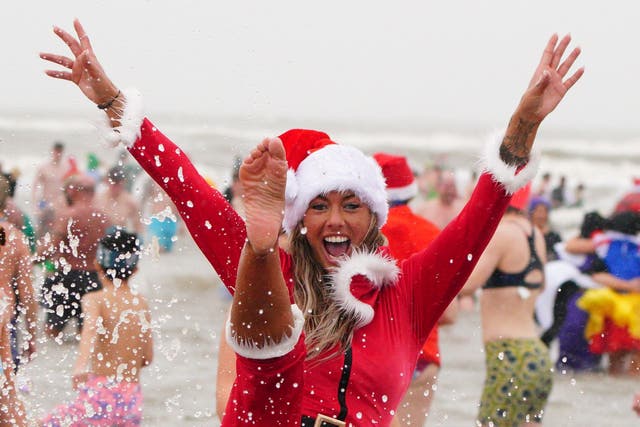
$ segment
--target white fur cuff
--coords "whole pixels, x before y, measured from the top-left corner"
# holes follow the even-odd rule
[[[504,137],[504,133],[495,133],[489,140],[485,147],[484,153],[480,161],[483,170],[490,173],[495,181],[503,185],[508,195],[513,194],[533,179],[537,173],[541,157],[540,150],[534,146],[530,154],[528,163],[519,171],[517,167],[504,163],[501,158],[499,152],[500,146]]]
[[[294,321],[290,335],[285,334],[277,344],[272,339],[266,339],[262,346],[259,347],[257,343],[248,341],[239,340],[232,332],[230,318],[227,319],[226,326],[226,339],[228,343],[238,355],[251,359],[261,360],[273,358],[282,356],[288,353],[294,348],[298,341],[302,332],[304,324],[304,318],[303,314],[296,304],[292,304],[291,309]]]
[[[108,117],[105,114],[102,122],[98,124],[98,128],[102,136],[110,145],[115,146],[121,143],[130,149],[141,135],[141,127],[144,117],[141,93],[136,89],[130,89],[121,90],[125,100],[125,104],[120,119],[120,126],[113,128]]]
[[[380,288],[386,285],[391,285],[396,283],[399,274],[399,270],[393,259],[384,256],[376,253],[355,252],[352,256],[341,261],[339,265],[331,275],[332,289],[332,295],[337,304],[348,313],[355,315],[357,322],[356,328],[364,326],[371,322],[375,314],[373,307],[366,303],[361,301],[351,293],[351,286],[352,278],[357,275],[364,275],[370,282],[372,287]]]

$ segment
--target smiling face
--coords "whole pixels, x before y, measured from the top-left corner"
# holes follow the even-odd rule
[[[372,218],[372,214],[368,206],[361,201],[353,192],[342,192],[333,191],[325,195],[318,196],[310,202],[303,219],[303,225],[306,229],[306,238],[312,250],[315,260],[325,269],[336,266],[339,258],[343,256],[348,256],[352,254],[353,249],[359,247],[368,233]]]

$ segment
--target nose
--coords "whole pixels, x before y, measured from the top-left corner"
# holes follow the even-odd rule
[[[338,229],[342,227],[345,223],[343,210],[338,206],[331,206],[328,213],[327,226],[333,229]]]

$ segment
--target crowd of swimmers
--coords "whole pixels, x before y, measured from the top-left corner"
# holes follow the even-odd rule
[[[62,66],[67,71],[47,71],[48,76],[73,82],[108,118],[104,135],[124,145],[154,181],[147,192],[154,214],[146,231],[141,204],[130,192],[135,167],[127,167],[127,152],[102,176],[96,155],[89,156],[86,169],[64,154],[64,144],[55,143],[49,160],[37,169],[28,214],[15,202],[16,174],[0,176],[0,368],[0,425],[27,425],[27,415],[16,390],[15,371],[37,353],[37,303],[43,307],[45,336],[60,343],[69,320],[75,320],[80,337],[71,382],[78,395],[41,418],[38,425],[140,425],[142,418],[141,370],[153,361],[153,333],[149,308],[143,296],[128,286],[136,271],[145,239],[153,239],[158,250],[171,251],[176,229],[163,226],[166,219],[174,223],[179,212],[194,239],[233,297],[218,360],[218,414],[224,425],[424,425],[433,396],[441,358],[437,336],[438,326],[454,322],[460,307],[479,306],[485,354],[486,377],[475,423],[482,426],[541,425],[553,381],[553,365],[565,371],[599,370],[606,353],[611,374],[640,375],[640,222],[635,188],[611,213],[587,212],[578,236],[561,237],[553,231],[550,212],[563,205],[581,206],[584,186],[569,198],[564,180],[551,192],[531,184],[540,157],[532,150],[538,126],[582,75],[583,69],[568,73],[581,51],[576,47],[565,56],[571,37],[551,37],[530,83],[504,133],[488,145],[485,166],[474,178],[472,193],[459,194],[453,173],[445,170],[417,180],[405,156],[383,151],[368,157],[355,148],[338,144],[323,132],[296,128],[259,143],[234,170],[233,187],[223,196],[200,175],[188,157],[135,108],[140,94],[118,89],[105,74],[80,23],[75,21],[76,37],[55,26],[55,34],[69,47],[72,57],[41,53],[41,58]],[[34,264],[46,271],[37,296],[32,278]],[[556,338],[559,342],[559,359],[551,361],[549,347]],[[25,337],[15,336],[24,324]]]

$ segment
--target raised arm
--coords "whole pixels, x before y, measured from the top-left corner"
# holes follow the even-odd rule
[[[108,77],[94,53],[90,40],[79,20],[75,18],[74,25],[77,37],[54,25],[54,33],[70,48],[73,58],[66,56],[49,53],[40,53],[40,58],[62,66],[68,70],[45,70],[46,74],[51,77],[69,81],[75,84],[89,100],[105,111],[113,123],[113,127],[119,126],[119,121],[122,105],[124,105],[124,96]]]
[[[46,74],[51,77],[72,82],[77,86],[87,98],[106,113],[110,128],[105,137],[113,142],[124,143],[143,168],[163,189],[173,201],[195,241],[230,291],[234,290],[238,260],[246,236],[244,223],[218,191],[213,189],[199,173],[186,155],[148,120],[143,118],[139,94],[132,91],[121,90],[109,79],[94,52],[88,36],[79,21],[75,19],[74,24],[77,37],[55,26],[53,31],[69,48],[73,56],[69,57],[50,53],[40,53],[41,58],[64,67],[66,70],[47,70]]]
[[[506,164],[521,167],[528,162],[538,128],[545,117],[554,110],[569,90],[580,78],[584,72],[584,68],[580,68],[567,78],[567,74],[580,54],[580,48],[575,47],[563,62],[562,58],[571,40],[569,35],[564,36],[558,44],[558,37],[555,33],[549,40],[545,48],[540,61],[520,102],[508,125],[504,138],[500,147],[500,157]]]
[[[443,311],[464,285],[494,233],[513,193],[528,183],[535,174],[539,157],[532,149],[536,134],[542,120],[557,107],[568,91],[581,77],[584,70],[580,68],[568,78],[566,76],[580,53],[580,49],[575,47],[563,62],[563,56],[571,40],[569,35],[558,41],[558,35],[553,35],[548,42],[541,59],[510,121],[504,134],[492,140],[483,159],[484,170],[469,201],[459,215],[443,231],[429,248],[415,255],[403,264],[403,276],[411,278],[409,297],[415,320],[417,338],[424,339]]]

